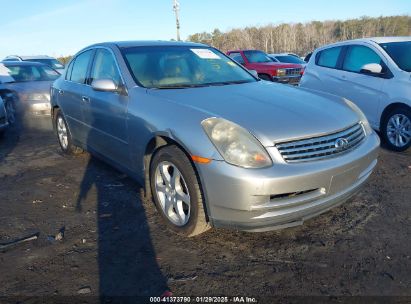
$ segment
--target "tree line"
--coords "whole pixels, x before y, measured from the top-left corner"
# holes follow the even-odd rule
[[[323,45],[339,41],[360,38],[378,36],[411,36],[411,17],[407,15],[402,16],[395,16],[371,18],[366,16],[356,19],[345,20],[314,21],[307,23],[284,23],[276,25],[270,24],[265,26],[257,27],[234,28],[226,32],[221,32],[218,28],[209,34],[208,32],[196,33],[188,36],[188,41],[203,43],[213,46],[225,52],[231,49],[259,49],[269,53],[291,52],[303,56],[317,48]]]

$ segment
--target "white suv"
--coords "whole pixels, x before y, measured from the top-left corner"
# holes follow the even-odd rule
[[[354,102],[365,114],[373,128],[380,132],[381,136],[389,148],[396,151],[403,151],[410,147],[411,143],[411,37],[382,37],[380,38],[369,38],[340,42],[322,47],[314,51],[300,82],[300,86],[341,96]]]

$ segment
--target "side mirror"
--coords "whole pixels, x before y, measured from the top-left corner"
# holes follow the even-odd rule
[[[112,92],[117,92],[118,90],[117,86],[116,85],[112,79],[95,79],[97,80],[93,80],[91,86],[95,91]]]
[[[381,74],[383,69],[381,65],[376,63],[369,63],[371,64],[366,64],[362,66],[360,72],[366,74]]]
[[[249,70],[249,71],[254,77],[259,78],[258,74],[256,70]]]

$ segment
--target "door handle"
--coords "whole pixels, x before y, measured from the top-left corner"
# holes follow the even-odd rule
[[[82,96],[82,101],[86,103],[90,103],[90,98],[85,96]]]

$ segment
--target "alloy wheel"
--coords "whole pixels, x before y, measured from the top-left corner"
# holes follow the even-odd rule
[[[190,196],[187,185],[182,174],[175,165],[167,161],[163,161],[158,164],[155,171],[155,190],[163,212],[172,223],[177,226],[183,226],[188,222],[190,215]]]
[[[387,136],[390,142],[395,146],[399,148],[406,146],[410,142],[411,138],[411,121],[406,115],[402,114],[394,114],[389,120],[387,126]]]
[[[57,121],[57,132],[59,140],[59,141],[63,149],[66,150],[68,147],[68,139],[67,128],[64,119],[60,116],[58,116]]]

